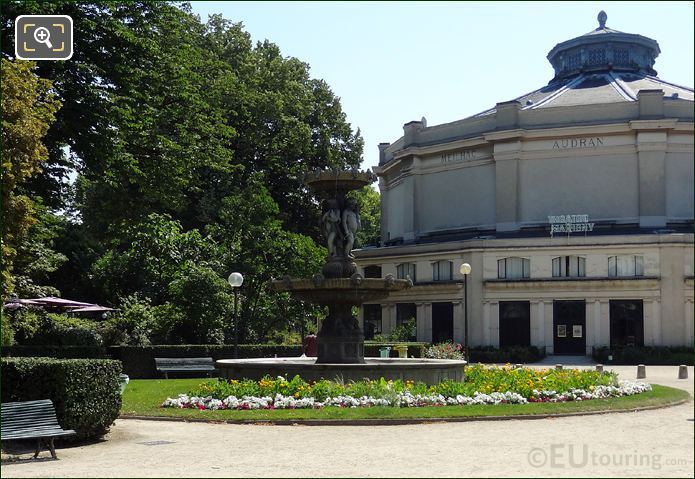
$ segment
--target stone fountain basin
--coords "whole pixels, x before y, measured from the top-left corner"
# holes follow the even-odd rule
[[[320,304],[329,304],[337,302],[348,303],[358,305],[365,302],[385,298],[392,292],[399,291],[412,286],[412,281],[399,279],[363,278],[356,279],[346,278],[296,279],[287,278],[283,280],[275,280],[271,283],[274,290],[280,292],[289,292],[299,299],[305,300]]]
[[[282,376],[290,379],[296,375],[307,381],[316,381],[320,379],[341,379],[346,382],[367,379],[409,380],[423,382],[429,385],[436,384],[446,379],[462,382],[464,378],[464,368],[467,362],[463,360],[450,360],[415,358],[365,358],[364,364],[316,364],[316,357],[283,357],[281,358],[225,359],[216,361],[216,366],[221,376],[230,379],[260,379],[266,375],[273,377]]]

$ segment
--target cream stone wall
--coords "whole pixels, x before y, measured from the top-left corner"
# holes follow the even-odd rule
[[[586,353],[590,354],[593,346],[607,346],[610,341],[609,301],[619,299],[639,299],[643,300],[644,326],[644,345],[693,345],[693,235],[661,234],[656,235],[550,238],[463,241],[411,247],[406,254],[398,254],[400,247],[384,248],[379,251],[364,252],[358,260],[361,267],[380,263],[383,275],[395,274],[397,263],[412,262],[417,263],[417,281],[413,288],[393,294],[382,304],[382,329],[388,334],[396,324],[395,303],[415,303],[417,308],[417,338],[422,341],[432,341],[432,302],[452,302],[454,306],[454,341],[464,342],[464,325],[463,278],[457,270],[464,261],[472,265],[472,272],[468,279],[469,336],[471,345],[499,345],[499,301],[529,301],[531,308],[531,345],[545,347],[549,354],[553,352],[553,300],[584,300],[586,304]],[[640,255],[644,256],[644,276],[632,278],[608,278],[608,257],[621,254]],[[586,278],[552,278],[552,258],[566,254],[586,257]],[[513,256],[530,258],[531,278],[522,280],[498,280],[497,275],[497,259]],[[452,260],[454,276],[451,282],[432,282],[432,263],[440,260]]]
[[[694,222],[693,102],[665,97],[660,90],[641,90],[636,101],[549,108],[527,108],[517,102],[500,102],[492,113],[431,127],[417,121],[404,124],[404,136],[391,144],[380,144],[380,165],[374,170],[380,178],[382,205],[382,239],[386,244],[398,238],[401,244],[357,251],[358,266],[381,265],[383,275],[396,275],[397,264],[411,262],[418,266],[415,287],[394,294],[382,303],[382,329],[387,334],[396,324],[396,303],[416,303],[418,340],[432,340],[432,303],[447,302],[453,303],[455,341],[463,342],[465,309],[469,314],[469,344],[499,346],[499,302],[513,300],[530,301],[531,343],[553,353],[553,300],[584,300],[586,305],[586,353],[594,346],[607,346],[610,341],[610,300],[622,299],[643,300],[644,345],[693,345],[694,278],[693,234],[668,233],[675,225]],[[567,235],[524,237],[524,228],[548,227],[548,215],[585,214],[596,224],[597,231]],[[608,278],[608,257],[616,255],[643,255],[644,275],[636,278]],[[573,254],[587,258],[585,278],[552,278],[552,258]],[[530,259],[530,279],[516,280],[497,279],[497,260],[515,256]],[[453,280],[445,282],[432,281],[432,262],[449,259],[453,264]],[[429,234],[477,231],[481,237],[466,240],[433,242]],[[473,266],[468,279],[468,306],[463,300],[463,278],[457,271],[463,261]],[[626,229],[606,234],[606,228],[623,225]]]

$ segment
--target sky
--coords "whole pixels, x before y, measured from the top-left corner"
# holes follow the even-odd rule
[[[545,55],[557,44],[596,29],[598,11],[605,10],[608,17],[606,26],[623,32],[640,34],[658,40],[661,52],[654,65],[661,79],[693,88],[693,46],[695,42],[693,2],[287,2],[194,2],[192,11],[205,20],[209,14],[220,13],[229,20],[242,23],[255,41],[269,40],[279,46],[283,55],[295,57],[309,64],[311,76],[324,79],[339,98],[348,121],[355,129],[359,127],[365,141],[363,170],[378,165],[378,142],[394,142],[403,134],[402,124],[425,117],[429,126],[462,119],[546,85],[553,78],[553,70]]]

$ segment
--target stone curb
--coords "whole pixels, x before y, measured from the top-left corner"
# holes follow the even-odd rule
[[[440,423],[482,421],[519,420],[530,420],[604,414],[637,412],[672,407],[684,404],[690,401],[692,397],[664,404],[624,409],[561,413],[551,414],[525,415],[483,416],[472,416],[437,418],[380,419],[328,420],[299,419],[295,420],[223,420],[152,416],[121,415],[117,419],[129,419],[158,421],[189,422],[219,424],[248,425],[272,425],[285,426],[289,425],[306,426],[383,426]]]

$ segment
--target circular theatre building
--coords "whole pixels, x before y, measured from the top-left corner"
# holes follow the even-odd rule
[[[403,322],[415,317],[418,341],[437,342],[452,340],[473,346],[539,346],[549,354],[590,354],[594,346],[693,345],[693,90],[658,78],[653,66],[660,50],[656,40],[607,28],[605,13],[600,12],[598,29],[557,45],[547,54],[556,74],[547,86],[466,119],[429,127],[424,120],[405,123],[403,136],[394,142],[380,144],[379,181],[382,206],[382,246],[357,251],[358,263],[365,277],[411,277],[415,287],[391,295],[384,303],[364,305],[361,316],[367,338],[376,333],[387,333]],[[463,262],[472,266],[466,279],[468,304],[464,300]]]

